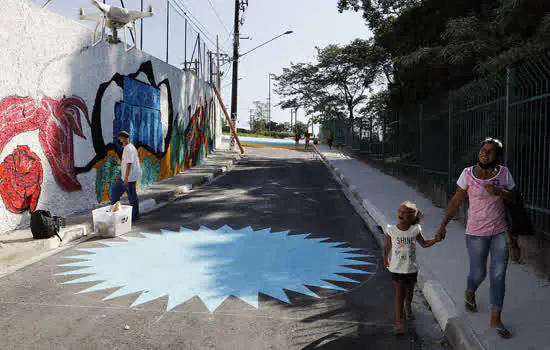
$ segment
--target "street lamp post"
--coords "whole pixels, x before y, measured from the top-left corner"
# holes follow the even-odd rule
[[[271,123],[270,125],[271,119],[271,72],[269,75],[269,84],[268,101],[268,130],[271,131]]]
[[[288,35],[294,33],[293,31],[289,30],[263,43],[244,53],[238,56],[238,58],[240,58],[254,51],[259,48],[264,46],[273,41],[285,35]]]
[[[272,86],[271,79],[274,74],[270,73],[269,74],[269,86],[268,105],[268,127],[270,132],[271,130],[271,114],[272,110],[271,106],[271,88]]]

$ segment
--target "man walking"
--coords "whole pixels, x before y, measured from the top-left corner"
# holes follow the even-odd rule
[[[139,210],[139,200],[136,189],[136,182],[141,181],[142,172],[138,152],[134,145],[130,143],[130,137],[129,133],[125,131],[121,131],[118,135],[118,139],[124,148],[123,151],[121,163],[121,177],[112,189],[111,204],[118,202],[123,194],[127,193],[130,204],[133,208],[132,213],[132,221],[138,221],[140,217]]]

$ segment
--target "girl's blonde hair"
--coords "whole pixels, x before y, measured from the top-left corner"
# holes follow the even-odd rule
[[[415,211],[415,222],[413,222],[414,225],[422,223],[424,218],[424,215],[421,209],[417,207],[418,206],[414,203],[410,201],[406,201],[400,204],[403,206],[405,206],[405,207]]]

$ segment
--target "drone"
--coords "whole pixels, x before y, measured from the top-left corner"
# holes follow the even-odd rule
[[[136,30],[136,20],[154,16],[152,5],[147,12],[131,11],[123,8],[112,6],[102,3],[97,0],[91,0],[92,4],[96,6],[99,10],[99,12],[85,14],[84,9],[79,9],[79,19],[93,21],[97,22],[93,35],[93,39],[92,46],[95,46],[104,40],[105,35],[105,31],[107,27],[111,30],[112,35],[109,39],[109,43],[119,43],[118,30],[121,29],[124,31],[124,46],[126,53],[136,47],[136,43],[129,45],[127,43],[127,28],[134,37],[137,37]],[[97,39],[97,33],[100,26],[101,26],[101,37]]]

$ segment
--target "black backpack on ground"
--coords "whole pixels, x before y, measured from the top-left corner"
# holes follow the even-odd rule
[[[35,239],[47,239],[56,236],[61,240],[62,240],[58,233],[61,227],[60,222],[60,218],[52,216],[50,212],[45,210],[37,210],[31,213],[31,230],[32,234]]]

